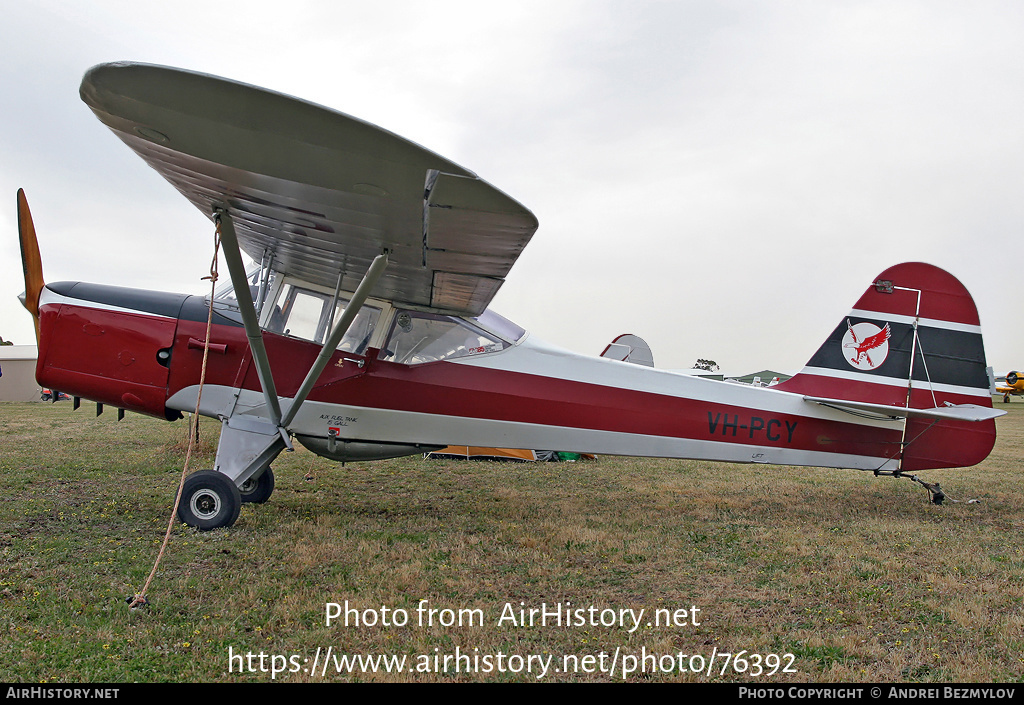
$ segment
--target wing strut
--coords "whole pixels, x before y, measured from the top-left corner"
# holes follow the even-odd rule
[[[248,294],[249,287],[232,219],[228,211],[217,208],[214,213],[214,219],[218,226],[224,246],[223,250],[251,351],[273,424],[281,428],[282,413],[272,373],[255,310],[251,298]]]
[[[385,271],[389,257],[387,252],[377,256],[370,265],[340,318],[325,341],[317,358],[288,408],[287,413],[283,415],[255,309],[250,297],[236,293],[236,297],[250,347],[273,424],[284,432],[292,421],[323,371],[373,288]],[[214,213],[224,247],[224,253],[235,292],[248,292],[248,283],[232,219],[227,211],[219,209]]]
[[[286,428],[292,421],[334,353],[376,283],[383,273],[388,263],[388,255],[386,251],[374,259],[328,338],[323,345],[317,359],[307,374],[280,424]]]
[[[221,237],[225,256],[243,323],[271,419],[269,424],[266,420],[244,415],[233,415],[223,418],[215,469],[229,478],[238,486],[268,470],[271,463],[282,450],[292,450],[287,428],[305,401],[374,286],[382,275],[388,263],[387,252],[376,257],[367,270],[348,305],[321,350],[288,408],[287,414],[283,415],[257,316],[250,296],[245,295],[249,290],[232,218],[226,210],[217,209],[214,215]]]

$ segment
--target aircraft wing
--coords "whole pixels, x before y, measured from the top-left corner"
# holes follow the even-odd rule
[[[333,289],[342,275],[342,289],[353,291],[375,256],[389,250],[389,266],[372,294],[377,297],[446,312],[476,315],[485,309],[539,224],[531,211],[469,171],[397,135],[347,115],[279,93],[204,74],[146,64],[116,63],[99,65],[87,71],[80,88],[81,97],[101,121],[199,209],[212,218],[215,207],[230,212],[242,250],[258,263],[267,249],[274,254],[276,270]]]

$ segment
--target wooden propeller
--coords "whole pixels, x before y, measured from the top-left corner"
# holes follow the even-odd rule
[[[25,283],[24,306],[33,315],[36,331],[37,345],[39,341],[39,297],[44,284],[41,261],[35,229],[27,201],[23,189],[19,189],[17,193],[18,211],[18,224]]]

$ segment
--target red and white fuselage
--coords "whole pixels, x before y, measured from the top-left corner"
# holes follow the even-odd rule
[[[919,435],[940,424],[952,452],[948,458],[932,458],[929,466],[971,465],[986,457],[995,438],[993,421],[903,420],[810,401],[808,396],[890,405],[896,412],[909,396],[918,408],[968,404],[991,408],[991,400],[976,367],[985,363],[977,321],[925,318],[932,342],[950,334],[970,358],[951,371],[933,362],[927,393],[922,383],[887,374],[875,346],[875,369],[866,371],[841,361],[850,357],[842,340],[852,327],[848,317],[797,378],[769,388],[722,382],[566,351],[523,334],[515,340],[450,359],[408,364],[388,360],[388,321],[399,314],[389,308],[382,317],[372,346],[358,353],[337,350],[286,431],[324,455],[326,438],[338,460],[346,457],[336,444],[385,448],[377,457],[414,452],[425,446],[464,445],[564,450],[599,454],[683,458],[892,471],[931,455],[907,452],[927,445],[921,438],[906,438],[907,427],[917,422]],[[161,294],[74,283],[49,284],[40,298],[41,344],[37,379],[45,386],[134,411],[167,418],[195,410],[206,329],[206,301],[201,297]],[[266,420],[269,414],[243,328],[227,304],[216,302],[206,379],[199,412],[209,417]],[[321,348],[314,342],[265,330],[263,337],[282,407],[286,409]],[[873,330],[886,331],[887,355],[902,375],[919,346],[907,316],[872,302],[883,294],[869,290],[850,315],[856,319],[873,318]],[[918,280],[942,271],[923,265],[899,265],[882,276]]]

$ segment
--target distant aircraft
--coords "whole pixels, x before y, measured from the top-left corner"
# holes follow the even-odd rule
[[[601,357],[650,367],[654,367],[653,355],[648,343],[638,336],[630,334],[624,334],[615,338],[601,353]]]
[[[996,385],[996,392],[1004,394],[1003,399],[1004,403],[1010,403],[1010,396],[1020,396],[1024,395],[1024,376],[1021,376],[1019,372],[1015,371],[1010,371],[1005,378],[1006,385]]]
[[[187,477],[178,509],[181,521],[202,530],[233,525],[243,502],[265,503],[275,487],[271,463],[296,442],[335,461],[398,457],[454,445],[558,449],[572,452],[849,468],[896,476],[924,469],[967,466],[983,461],[993,446],[996,430],[979,319],[972,297],[955,277],[929,264],[894,265],[875,279],[798,375],[769,388],[737,385],[574,353],[543,343],[486,307],[539,224],[531,212],[472,172],[378,127],[305,101],[204,74],[145,64],[117,63],[93,67],[82,80],[80,96],[107,127],[216,224],[235,294],[234,300],[171,294],[76,282],[44,283],[35,231],[24,194],[18,191],[18,213],[26,287],[23,302],[35,318],[39,350],[36,380],[49,389],[172,421],[194,411],[222,422],[215,466]],[[241,253],[260,264],[250,281]],[[143,213],[131,225],[145,238]]]

